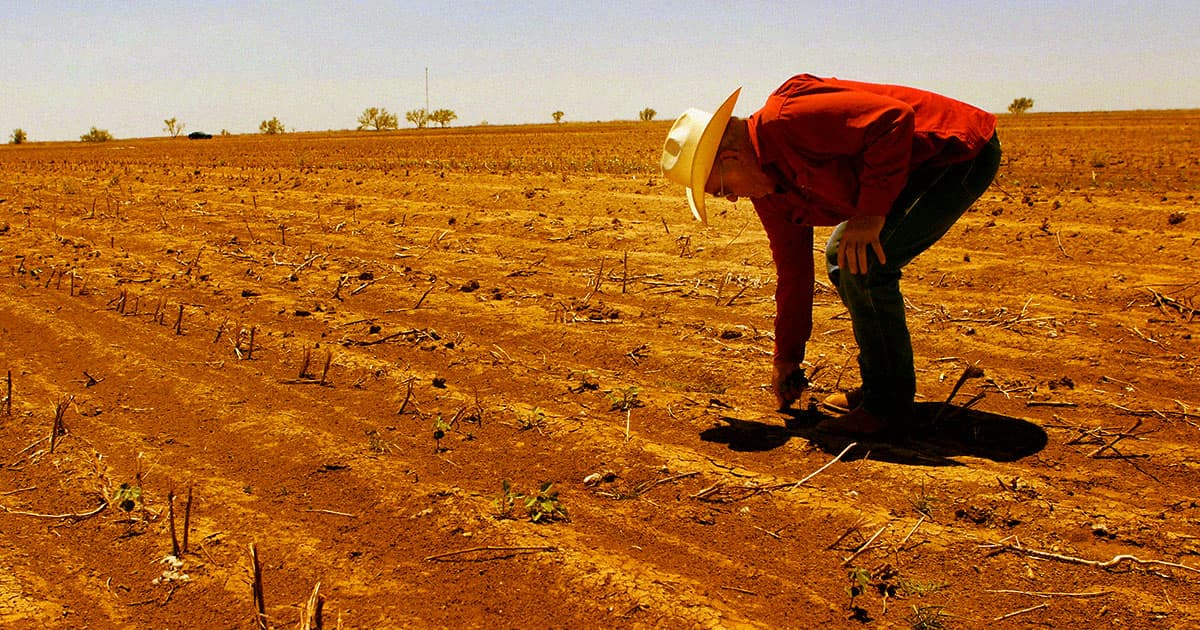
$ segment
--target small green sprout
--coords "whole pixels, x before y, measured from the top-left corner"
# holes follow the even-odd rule
[[[110,504],[114,504],[119,508],[127,512],[133,511],[136,507],[141,498],[142,490],[140,486],[132,486],[127,483],[123,483],[114,491],[110,500]]]

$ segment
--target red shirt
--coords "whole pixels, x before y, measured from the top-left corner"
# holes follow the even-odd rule
[[[886,216],[913,171],[922,166],[945,166],[974,158],[995,133],[996,116],[973,106],[926,91],[900,86],[855,82],[803,74],[790,78],[768,98],[764,106],[747,119],[749,134],[763,170],[776,179],[776,193],[752,201],[769,238],[777,273],[776,359],[801,362],[812,327],[813,263],[812,226],[832,226],[858,215]]]

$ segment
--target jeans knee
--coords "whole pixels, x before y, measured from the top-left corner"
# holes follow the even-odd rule
[[[839,286],[845,285],[853,291],[862,293],[883,291],[898,290],[902,273],[898,270],[881,265],[871,264],[866,274],[854,274],[846,273],[840,280]],[[834,274],[830,274],[832,280]]]
[[[826,272],[831,282],[836,286],[838,285],[838,259],[837,244],[831,240],[827,245],[825,251]]]

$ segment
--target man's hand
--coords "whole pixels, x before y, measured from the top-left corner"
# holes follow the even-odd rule
[[[858,216],[848,220],[843,230],[839,244],[838,253],[838,264],[840,268],[849,270],[853,274],[866,274],[868,267],[868,248],[873,249],[880,264],[886,264],[886,258],[879,237],[886,217],[878,216]]]
[[[781,410],[787,408],[800,397],[809,384],[800,363],[794,362],[775,361],[773,365],[772,384],[772,389]]]

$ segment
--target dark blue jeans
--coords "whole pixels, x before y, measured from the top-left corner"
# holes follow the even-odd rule
[[[839,270],[837,251],[846,224],[839,225],[832,233],[826,247],[827,272],[849,312],[859,352],[858,360],[863,384],[863,406],[869,411],[901,422],[911,417],[916,385],[912,346],[899,284],[903,267],[941,238],[990,185],[998,170],[1001,153],[999,140],[995,135],[974,160],[941,168],[916,170],[886,217],[880,236],[887,263],[882,265],[871,252],[866,274],[853,274]]]

